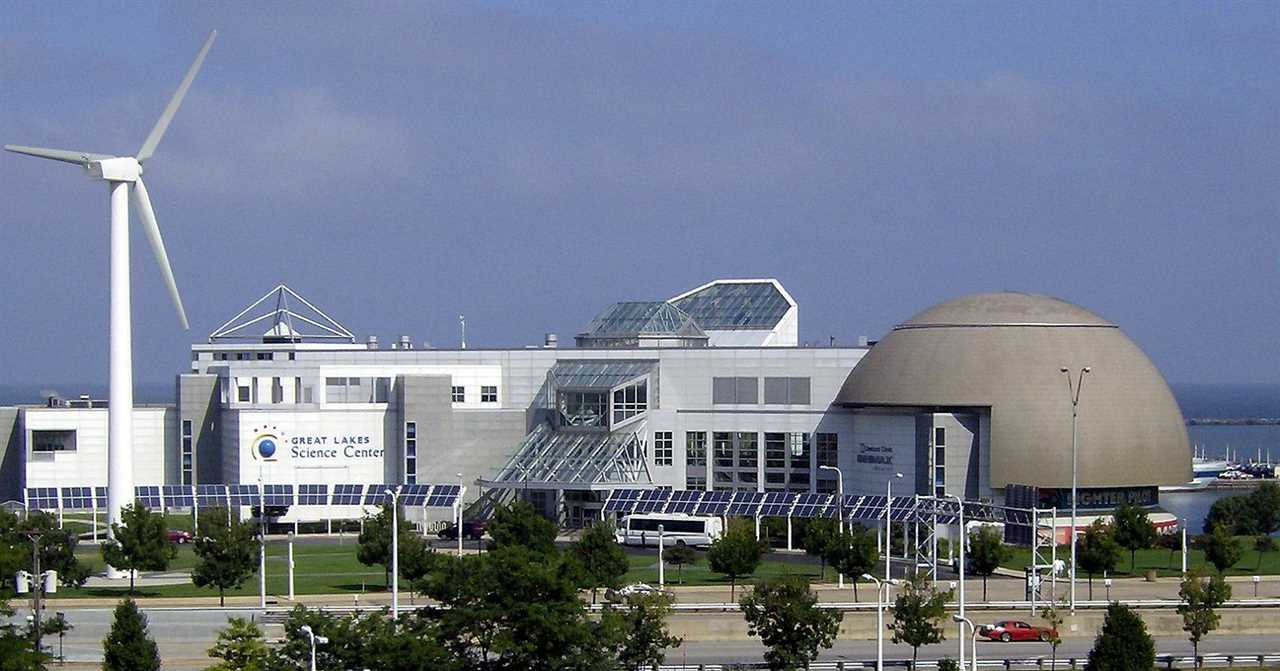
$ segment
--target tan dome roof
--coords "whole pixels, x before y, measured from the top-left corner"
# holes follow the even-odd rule
[[[1064,365],[1074,371],[1088,365],[1093,371],[1085,378],[1079,413],[1079,470],[1081,487],[1180,484],[1191,480],[1189,446],[1182,415],[1163,377],[1138,346],[1114,325],[1083,308],[1052,297],[1020,293],[973,294],[929,308],[899,326],[869,351],[848,377],[836,402],[853,407],[990,408],[990,485],[1027,484],[1045,487],[1068,487],[1071,480],[1071,407]]]

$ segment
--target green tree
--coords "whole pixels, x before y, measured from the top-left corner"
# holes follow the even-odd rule
[[[1130,573],[1136,573],[1136,550],[1152,547],[1155,543],[1158,535],[1150,520],[1146,510],[1138,506],[1125,502],[1116,508],[1113,514],[1114,518],[1114,529],[1116,542],[1122,547],[1128,549],[1131,554],[1131,562]]]
[[[492,550],[505,546],[517,545],[526,547],[538,554],[552,554],[556,552],[555,543],[557,529],[554,523],[538,513],[532,506],[523,502],[515,502],[510,505],[498,507],[485,528],[491,539],[487,548]]]
[[[317,669],[376,669],[380,671],[462,671],[465,667],[442,646],[440,634],[434,624],[415,613],[402,614],[398,621],[392,621],[386,611],[338,616],[298,606],[290,612],[285,624],[283,642],[272,653],[267,667],[273,671],[310,669],[310,641],[302,626],[310,627],[315,635],[327,637],[329,643],[316,646]]]
[[[1119,562],[1121,549],[1115,539],[1112,527],[1099,518],[1093,522],[1077,540],[1076,554],[1080,567],[1087,573],[1089,581],[1089,599],[1093,600],[1093,578],[1095,574],[1111,572]]]
[[[389,590],[391,583],[391,554],[392,536],[391,532],[392,508],[389,501],[382,505],[375,515],[366,515],[358,540],[357,560],[368,566],[383,566],[385,585]],[[421,555],[428,551],[426,541],[417,532],[401,511],[396,514],[397,524],[397,538],[400,578],[411,580],[417,577],[415,569],[422,566]]]
[[[683,585],[682,574],[682,569],[685,564],[694,564],[698,559],[698,554],[694,549],[686,545],[677,545],[664,550],[664,561],[669,564],[676,566],[678,571],[678,582]]]
[[[602,522],[597,522],[586,528],[577,542],[572,545],[572,553],[582,568],[580,587],[590,588],[592,593],[592,604],[596,602],[598,588],[616,588],[621,586],[621,579],[629,569],[629,563],[625,554],[617,542],[613,526]]]
[[[1249,506],[1252,510],[1257,533],[1270,534],[1280,531],[1280,484],[1273,482],[1263,482],[1248,497]]]
[[[1181,534],[1177,532],[1161,534],[1158,538],[1157,543],[1159,547],[1169,550],[1167,569],[1172,571],[1173,567],[1173,560],[1174,554],[1181,551]]]
[[[825,580],[825,569],[827,562],[829,546],[839,533],[836,521],[828,518],[814,518],[807,521],[801,536],[801,543],[807,555],[818,557],[821,563],[821,570],[820,579]]]
[[[736,583],[739,578],[752,574],[758,568],[766,548],[762,543],[756,540],[750,524],[735,520],[723,535],[713,541],[707,553],[707,558],[710,569],[714,572],[727,575],[731,582],[731,600],[735,599]]]
[[[969,543],[966,556],[966,571],[971,574],[981,576],[983,580],[983,600],[987,600],[987,580],[1001,565],[1012,557],[1012,549],[1004,543],[1003,533],[999,528],[991,526],[982,526],[970,534]]]
[[[771,670],[807,669],[812,661],[817,658],[820,648],[831,648],[836,637],[844,614],[838,610],[817,608],[817,597],[805,581],[796,576],[762,580],[752,592],[744,597],[740,604],[749,628],[748,635],[759,636],[767,649],[763,658]]]
[[[113,538],[101,546],[102,557],[110,567],[130,572],[130,594],[134,593],[136,571],[165,571],[176,554],[176,548],[169,542],[164,517],[161,513],[151,511],[137,503],[125,505],[121,513],[121,524],[111,524]]]
[[[57,636],[59,640],[59,651],[58,658],[60,662],[65,662],[65,657],[63,653],[63,640],[66,634],[73,630],[74,626],[67,620],[65,614],[59,610],[53,616],[43,620],[41,624],[42,634],[46,636]]]
[[[1220,524],[1212,529],[1202,540],[1205,557],[1217,570],[1221,574],[1239,562],[1243,554],[1243,550],[1238,540],[1234,537],[1227,524]]]
[[[954,659],[949,657],[945,657],[938,660],[937,671],[965,671],[960,668],[959,663]]]
[[[58,528],[57,517],[42,511],[34,511],[21,521],[11,515],[8,522],[0,520],[0,542],[11,543],[20,550],[22,564],[29,570],[32,563],[32,545],[29,539],[32,534],[39,534],[38,545],[42,570],[56,570],[59,584],[80,587],[87,581],[90,572],[88,567],[81,563],[76,555],[78,540],[76,535],[67,530]]]
[[[602,614],[603,625],[609,633],[605,638],[616,643],[612,652],[621,668],[630,670],[655,668],[665,661],[665,650],[679,645],[683,639],[671,635],[666,624],[666,619],[671,612],[674,598],[667,594],[630,594],[620,608],[608,604]]]
[[[125,599],[115,608],[113,622],[107,638],[103,642],[104,654],[103,671],[159,671],[161,664],[156,644],[149,636],[147,617],[141,613],[132,599]]]
[[[1191,569],[1182,581],[1179,593],[1181,604],[1176,609],[1183,619],[1183,628],[1187,633],[1192,644],[1196,668],[1200,667],[1198,647],[1203,637],[1217,628],[1220,622],[1220,617],[1217,611],[1231,596],[1231,589],[1221,574],[1206,578],[1197,571]]]
[[[201,517],[193,547],[197,560],[192,572],[192,583],[198,587],[213,587],[218,590],[220,606],[225,606],[225,590],[239,588],[256,570],[255,532],[253,525],[214,509],[208,511]]]
[[[262,630],[252,621],[241,618],[233,617],[228,622],[228,626],[219,633],[214,646],[208,650],[208,656],[221,661],[207,668],[206,671],[267,671],[269,667],[270,650],[266,643]]]
[[[838,534],[829,539],[824,556],[838,572],[852,579],[856,602],[860,598],[858,594],[858,582],[863,574],[870,572],[878,563],[880,559],[878,543],[865,527],[855,524],[850,531]]]
[[[1218,500],[1213,503],[1203,523],[1203,529],[1210,530],[1225,525],[1234,535],[1254,535],[1260,532],[1256,515],[1257,509],[1256,503],[1247,496],[1229,496]]]
[[[1260,571],[1261,565],[1265,554],[1277,550],[1277,544],[1275,538],[1270,536],[1262,535],[1255,540],[1254,548],[1258,555],[1257,563],[1255,568],[1255,572]]]
[[[947,615],[946,607],[952,593],[934,589],[926,574],[918,571],[906,578],[892,608],[893,620],[890,627],[894,644],[908,644],[913,648],[912,669],[916,668],[919,647],[938,643],[944,640],[943,624]]]
[[[1104,622],[1096,637],[1085,667],[1085,671],[1148,671],[1154,667],[1155,661],[1154,644],[1140,616],[1127,606],[1112,602],[1108,607]]]
[[[1052,602],[1041,611],[1041,618],[1050,630],[1044,638],[1051,648],[1051,671],[1056,671],[1056,653],[1062,642],[1060,631],[1065,621],[1064,611],[1068,606],[1062,598],[1057,602]]]

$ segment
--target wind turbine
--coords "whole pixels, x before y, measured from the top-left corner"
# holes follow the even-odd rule
[[[118,156],[85,152],[10,145],[3,147],[9,151],[83,166],[91,178],[107,181],[110,194],[110,370],[108,424],[108,519],[110,523],[121,523],[121,509],[133,500],[132,417],[133,402],[131,340],[128,194],[131,187],[142,224],[184,329],[190,328],[147,190],[142,179],[143,165],[153,154],[200,68],[216,36],[214,30],[209,35],[186,74],[136,156]]]

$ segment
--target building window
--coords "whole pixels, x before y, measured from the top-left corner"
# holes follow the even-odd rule
[[[809,434],[805,433],[788,433],[789,443],[789,450],[790,465],[791,469],[809,469],[810,463],[810,441]]]
[[[815,437],[818,465],[837,466],[838,462],[838,435],[833,433],[816,433]]]
[[[272,377],[272,383],[271,400],[273,404],[278,404],[282,403],[284,399],[283,388],[281,378],[277,377]]]
[[[252,393],[250,385],[238,385],[238,394],[237,398],[239,402],[250,402]]]
[[[765,377],[764,382],[764,404],[769,405],[808,405],[810,401],[810,378],[804,377]]]
[[[388,377],[380,377],[374,379],[374,392],[373,403],[388,403],[390,394],[391,384],[391,379]]]
[[[72,430],[31,430],[31,452],[49,453],[54,452],[76,452],[76,432]]]
[[[699,466],[706,467],[706,462],[707,436],[705,432],[697,431],[699,432],[686,432],[686,466]]]
[[[260,352],[256,353],[256,360],[273,360],[274,358],[273,353],[269,352]]]
[[[250,353],[246,352],[241,352],[236,354],[236,360],[250,360]]]
[[[563,422],[568,426],[577,427],[605,427],[607,414],[607,394],[603,392],[560,391],[559,396],[559,408]]]
[[[758,379],[753,377],[713,377],[712,404],[735,404],[756,405],[758,401]]]
[[[456,403],[466,403],[465,387],[461,386],[451,386],[451,402]]]
[[[654,432],[654,463],[658,466],[669,466],[673,464],[673,435],[671,431]]]
[[[783,433],[765,433],[765,467],[769,469],[784,469],[786,466],[787,448],[787,434]]]
[[[641,381],[613,391],[612,396],[613,400],[612,409],[612,424],[618,424],[642,414],[647,410],[647,380]]]
[[[706,480],[705,476],[693,476],[691,475],[686,477],[686,489],[691,490],[706,490]]]
[[[184,419],[181,425],[181,455],[182,485],[193,485],[193,424],[192,420]]]
[[[714,460],[716,469],[731,468],[735,467],[734,466],[733,434],[726,432],[713,432],[713,440]]]
[[[416,422],[405,422],[405,482],[408,484],[417,484],[417,447]]]
[[[498,386],[481,386],[480,399],[480,403],[498,403]]]
[[[934,432],[934,441],[935,447],[945,447],[946,443],[946,432],[945,427],[935,427]]]
[[[751,432],[740,432],[735,434],[736,449],[739,468],[751,469],[751,483],[756,482],[755,471],[758,464],[758,434]]]
[[[296,354],[293,352],[289,352],[288,355],[288,360],[292,361],[296,359]]]
[[[817,485],[817,489],[818,493],[829,494],[834,494],[837,490],[837,483],[835,479],[831,479],[819,478]]]

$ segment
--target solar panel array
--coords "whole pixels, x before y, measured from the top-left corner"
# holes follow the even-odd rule
[[[196,499],[198,506],[203,508],[228,507],[227,492],[226,485],[220,484],[201,484],[196,486]]]
[[[431,507],[449,508],[454,506],[458,499],[461,493],[461,486],[452,484],[445,484],[443,485],[435,485],[432,490],[430,495],[427,499],[426,506]]]
[[[135,486],[135,500],[144,507],[157,510],[162,508],[161,490],[160,486],[151,485]]]
[[[419,507],[425,505],[430,489],[430,485],[420,484],[407,484],[401,486],[398,498],[400,505],[407,507]]]
[[[297,501],[298,505],[306,506],[319,505],[326,505],[328,502],[328,486],[324,484],[298,484]]]
[[[255,484],[232,484],[227,486],[231,505],[236,506],[255,506],[259,504],[260,500],[258,486]]]
[[[194,506],[194,496],[192,487],[185,485],[164,485],[162,488],[163,502],[166,508],[181,508],[188,509]]]
[[[62,487],[62,508],[68,510],[89,510],[94,508],[93,494],[91,487]]]
[[[845,495],[838,505],[834,495],[826,494],[779,492],[720,491],[647,489],[627,489],[613,490],[605,502],[604,511],[622,515],[648,513],[681,514],[712,516],[747,517],[837,518],[842,510],[845,520],[884,520],[886,496]],[[895,496],[890,507],[891,520],[897,521],[937,515],[939,524],[954,524],[957,520],[957,505],[954,500],[909,496]],[[1030,524],[1030,511],[965,502],[965,519],[1004,521],[1013,524]]]
[[[294,505],[294,489],[292,484],[265,484],[263,494],[264,504],[268,506],[290,506]]]
[[[33,487],[27,489],[27,509],[46,510],[57,510],[59,506],[58,488],[54,487]]]
[[[380,505],[386,497],[386,489],[398,490],[400,504],[407,507],[428,507],[453,508],[461,495],[462,487],[457,484],[418,484],[406,485],[384,484],[338,484],[332,486],[324,484],[263,484],[260,492],[258,484],[223,484],[169,485],[139,485],[134,488],[135,501],[144,507],[155,510],[228,507],[233,506],[256,506],[263,501],[268,506],[345,506]],[[66,487],[30,487],[25,491],[28,508],[34,510],[105,510],[108,506],[107,487],[70,486]]]
[[[396,485],[388,484],[375,484],[367,485],[364,501],[364,505],[369,506],[381,505],[390,498],[385,492],[389,489],[395,490]]]
[[[363,485],[355,484],[339,484],[334,487],[331,503],[334,505],[359,505],[361,501],[361,494],[363,490]]]

